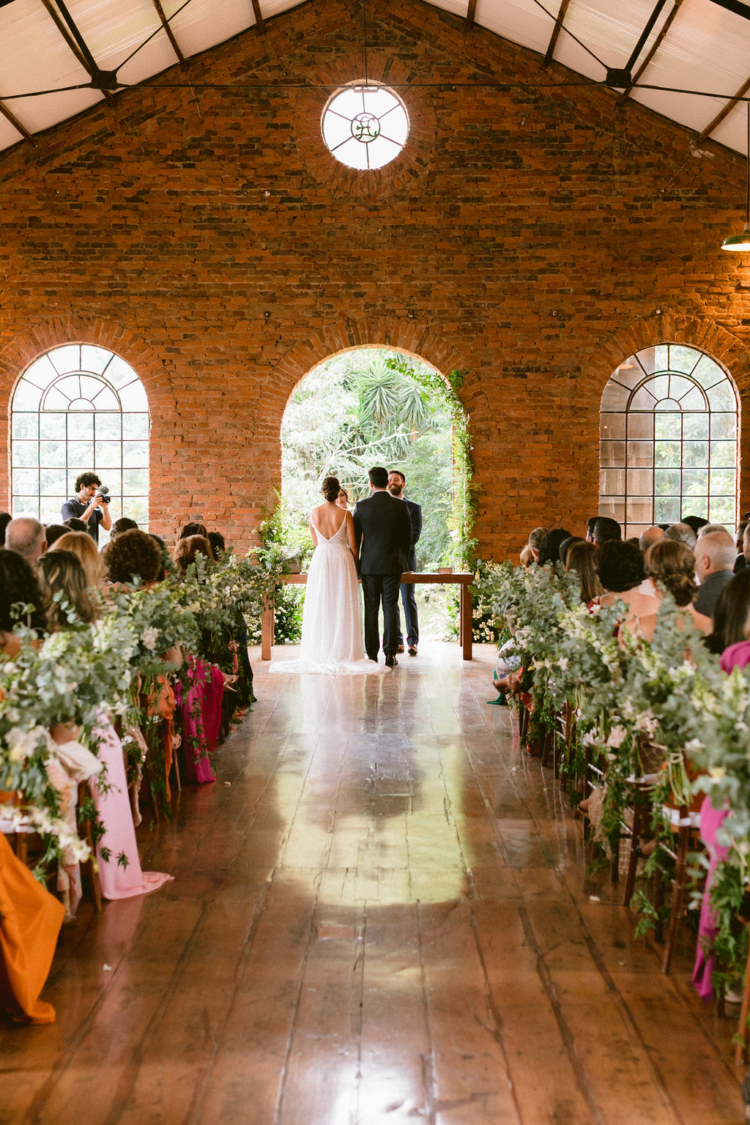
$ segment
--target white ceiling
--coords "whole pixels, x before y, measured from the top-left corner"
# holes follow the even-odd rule
[[[698,95],[661,90],[633,89],[629,96],[665,116],[700,133],[750,77],[750,21],[711,0],[666,0],[665,5],[632,70],[637,71],[676,5],[679,10],[638,84],[695,90]],[[69,118],[102,100],[102,93],[88,88],[17,98],[9,96],[86,84],[90,76],[57,27],[42,0],[11,0],[0,7],[0,104],[16,118],[20,128],[0,115],[0,151],[21,141],[24,130],[32,135]],[[177,57],[160,20],[155,0],[67,0],[67,7],[99,69],[116,71],[121,83],[133,84],[147,80],[175,64]],[[657,0],[569,0],[553,59],[588,78],[602,81],[606,67],[624,67]],[[180,51],[187,59],[256,25],[254,0],[162,0],[162,7]],[[474,22],[508,40],[545,55],[562,0],[476,0]],[[747,109],[739,102],[711,134],[713,139],[742,153],[746,152]],[[303,0],[257,0],[264,21],[299,4]],[[467,15],[470,0],[427,0],[460,18]],[[749,12],[750,2],[738,0]]]

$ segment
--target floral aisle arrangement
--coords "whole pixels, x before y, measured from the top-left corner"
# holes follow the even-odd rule
[[[61,817],[59,792],[51,782],[48,767],[56,748],[50,734],[62,725],[75,733],[77,743],[97,756],[103,714],[121,727],[131,778],[139,777],[147,756],[154,755],[151,772],[156,778],[163,769],[155,739],[131,736],[126,732],[145,732],[159,721],[158,715],[149,714],[143,702],[156,693],[161,679],[179,674],[178,663],[190,653],[241,678],[235,668],[238,639],[244,638],[246,621],[259,620],[268,577],[256,564],[227,553],[220,563],[209,563],[201,557],[184,577],[172,574],[156,586],[112,589],[100,597],[100,618],[90,625],[80,623],[68,606],[69,627],[38,642],[23,622],[29,607],[19,607],[19,624],[15,630],[21,645],[18,655],[0,664],[0,791],[15,798],[0,806],[2,819],[28,823],[41,833],[47,849],[38,869],[39,875],[67,849],[81,862],[89,858],[89,848]],[[101,837],[104,826],[93,824],[94,842]],[[80,815],[95,820],[95,812],[87,806]],[[106,786],[106,777],[99,775],[98,784]]]
[[[602,607],[581,605],[578,576],[548,567],[521,568],[505,563],[493,571],[492,593],[485,596],[512,633],[525,671],[523,686],[532,711],[529,740],[553,726],[555,714],[568,706],[575,715],[575,737],[564,767],[568,776],[583,778],[587,758],[598,762],[606,774],[599,836],[617,847],[622,820],[633,798],[633,779],[647,779],[644,787],[657,847],[646,866],[645,875],[660,861],[659,841],[670,835],[664,805],[682,808],[695,801],[696,795],[709,794],[714,808],[728,810],[717,837],[728,850],[711,883],[711,904],[717,914],[718,934],[713,947],[721,979],[741,974],[747,950],[747,929],[736,922],[750,879],[750,674],[735,668],[729,676],[720,669],[718,657],[709,653],[691,624],[668,597],[663,601],[652,643],[616,626],[628,613],[622,603]],[[641,890],[633,904],[649,912],[648,900]]]

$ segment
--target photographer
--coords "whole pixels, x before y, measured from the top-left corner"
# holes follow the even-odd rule
[[[100,478],[94,472],[86,472],[79,475],[75,482],[76,496],[63,504],[61,511],[62,522],[72,518],[79,518],[85,523],[88,534],[98,543],[100,523],[105,530],[110,530],[112,523],[108,506],[110,497],[102,494]]]

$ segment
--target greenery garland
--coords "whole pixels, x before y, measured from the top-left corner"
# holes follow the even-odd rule
[[[616,626],[629,611],[620,603],[591,610],[581,603],[578,577],[551,566],[513,567],[509,562],[492,569],[487,597],[512,631],[517,655],[528,669],[530,691],[540,711],[575,709],[577,741],[563,771],[572,782],[582,780],[588,755],[606,771],[607,784],[599,833],[611,850],[618,843],[621,823],[633,797],[632,777],[655,776],[646,796],[656,848],[645,866],[632,906],[640,912],[639,933],[666,918],[649,903],[645,883],[658,865],[669,874],[671,870],[664,843],[673,848],[674,838],[665,813],[665,802],[678,809],[708,793],[715,808],[729,811],[716,836],[729,852],[716,869],[710,895],[718,932],[712,948],[717,963],[713,981],[718,989],[743,972],[748,930],[737,922],[737,914],[748,906],[750,882],[750,668],[725,674],[685,615],[668,596],[663,600],[654,637],[651,644]]]

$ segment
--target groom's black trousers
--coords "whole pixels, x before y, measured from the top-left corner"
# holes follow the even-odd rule
[[[401,573],[380,575],[376,574],[365,574],[361,576],[364,601],[365,641],[365,649],[368,657],[376,660],[380,646],[380,636],[378,624],[380,604],[382,600],[384,621],[383,646],[386,656],[397,654],[399,626],[398,603]]]

